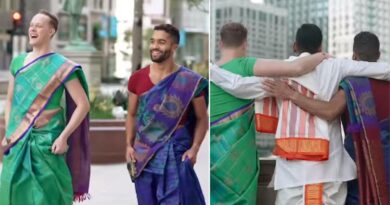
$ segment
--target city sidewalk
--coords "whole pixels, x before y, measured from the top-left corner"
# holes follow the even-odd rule
[[[134,186],[131,181],[125,164],[112,164],[110,165],[92,165],[90,191],[91,199],[82,203],[73,203],[76,205],[106,205],[110,204],[115,205],[136,205],[137,203]],[[206,204],[209,204],[210,189],[209,178],[209,138],[207,135],[199,152],[197,162],[195,166],[195,170],[198,175],[206,200]],[[2,168],[2,166],[0,162],[0,172]]]

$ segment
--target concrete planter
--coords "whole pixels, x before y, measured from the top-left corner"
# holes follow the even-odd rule
[[[99,164],[122,163],[126,161],[125,157],[126,145],[125,122],[124,120],[91,120],[90,127],[90,141],[91,147],[92,163]]]

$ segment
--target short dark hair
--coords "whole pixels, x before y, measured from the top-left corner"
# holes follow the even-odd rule
[[[174,43],[179,44],[180,40],[180,36],[179,31],[177,28],[170,24],[161,24],[154,27],[155,32],[156,31],[164,31],[169,34],[172,39]]]
[[[298,28],[296,35],[296,42],[302,53],[303,52],[307,52],[311,54],[316,53],[318,52],[320,47],[321,47],[322,41],[322,32],[320,28],[317,25],[313,24],[302,24],[300,28]]]
[[[57,17],[46,10],[41,10],[37,13],[40,14],[42,14],[48,16],[50,20],[50,22],[49,22],[51,26],[55,29],[55,33],[56,31],[57,33],[58,27],[59,22]]]
[[[380,43],[378,37],[373,33],[365,31],[359,33],[354,37],[353,50],[354,53],[358,54],[360,60],[372,62],[376,62],[378,60],[380,52]]]
[[[223,25],[220,31],[220,35],[221,41],[225,46],[230,47],[238,47],[244,43],[247,39],[247,29],[241,23],[231,22],[224,25]]]

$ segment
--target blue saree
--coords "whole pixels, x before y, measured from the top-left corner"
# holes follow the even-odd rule
[[[208,82],[199,75],[184,67],[180,67],[178,70],[157,84],[150,90],[139,97],[139,103],[137,112],[136,135],[134,146],[136,153],[135,173],[134,173],[137,195],[139,204],[145,204],[149,205],[158,204],[190,204],[199,205],[205,204],[198,180],[194,172],[192,167],[188,167],[181,159],[182,155],[191,147],[196,123],[196,119],[194,113],[191,103],[192,99],[199,93],[203,91],[207,94],[207,90]],[[158,184],[153,192],[146,187],[152,178],[157,178]],[[187,109],[188,111],[188,121],[183,125],[179,123]],[[187,193],[198,193],[196,198],[189,203]]]

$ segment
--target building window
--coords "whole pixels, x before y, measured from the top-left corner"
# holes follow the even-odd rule
[[[217,9],[216,12],[216,17],[217,19],[221,18],[221,9]]]
[[[103,9],[103,0],[100,0],[99,3],[99,8],[102,9]]]
[[[97,9],[98,7],[98,1],[100,0],[94,0],[93,4],[93,8]]]

